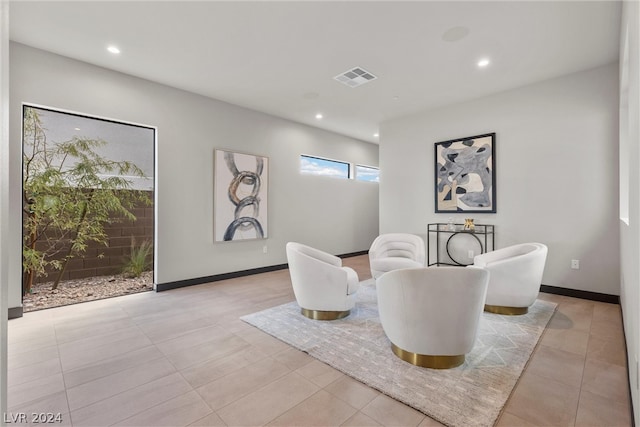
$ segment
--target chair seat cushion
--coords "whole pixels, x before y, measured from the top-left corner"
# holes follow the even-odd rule
[[[425,267],[420,263],[412,259],[401,257],[388,257],[384,258],[378,258],[374,260],[371,260],[371,268],[375,270],[380,271],[386,272],[399,269],[414,268]]]

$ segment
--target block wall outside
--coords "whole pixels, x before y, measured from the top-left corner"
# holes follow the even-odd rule
[[[105,225],[105,232],[108,237],[107,246],[90,241],[83,256],[72,258],[68,263],[61,280],[69,280],[100,276],[120,274],[124,264],[131,250],[132,238],[136,240],[134,245],[138,246],[146,240],[154,243],[154,205],[140,205],[130,211],[137,217],[135,221],[125,220],[115,223]],[[48,276],[38,277],[34,282],[38,283],[53,281],[57,277],[58,271],[50,271]],[[153,192],[148,192],[149,197],[153,201]],[[149,259],[153,260],[152,252]]]

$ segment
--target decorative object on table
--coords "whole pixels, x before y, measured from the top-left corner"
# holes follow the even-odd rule
[[[529,308],[537,299],[545,266],[548,250],[546,245],[539,243],[525,243],[507,247],[476,256],[474,260],[474,266],[483,268],[489,271],[490,277],[485,306],[485,311],[500,314],[517,315],[526,314]]]
[[[447,231],[455,231],[456,229],[453,218],[450,217],[448,220],[447,227]]]
[[[461,212],[496,213],[495,145],[496,133],[479,135],[435,143],[435,213]]]
[[[446,371],[417,367],[398,358],[389,349],[390,343],[380,323],[375,281],[370,279],[361,283],[357,295],[356,306],[348,317],[330,322],[318,322],[300,315],[299,306],[295,301],[244,316],[242,320],[375,389],[422,412],[449,427],[489,427],[494,425],[555,310],[557,304],[537,299],[527,315],[514,317],[482,313],[475,347],[467,354],[464,365]]]
[[[473,264],[475,256],[486,252],[493,251],[495,247],[495,226],[486,224],[474,224],[475,229],[471,232],[464,230],[464,224],[454,224],[452,232],[449,223],[430,223],[427,227],[426,256],[427,259],[426,266],[467,266]]]
[[[419,236],[407,233],[389,233],[378,236],[371,245],[369,252],[370,267],[373,279],[376,279],[386,272],[398,269],[424,267],[425,265],[425,247],[423,239]]]
[[[472,218],[466,218],[465,220],[464,227],[463,225],[464,230],[474,231],[475,230],[474,219]]]
[[[289,242],[286,246],[286,251],[292,285],[296,299],[303,315],[315,320],[333,320],[348,316],[355,303],[359,282],[357,273],[349,267],[342,266],[342,259],[338,257],[309,246],[294,242]]]
[[[268,235],[267,223],[268,183],[268,158],[266,157],[223,150],[215,150],[214,163],[214,242],[260,239],[266,239]]]

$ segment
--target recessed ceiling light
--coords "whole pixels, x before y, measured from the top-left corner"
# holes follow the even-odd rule
[[[486,67],[490,64],[490,60],[485,58],[480,60],[479,59],[478,64],[477,62],[478,67],[482,68]]]
[[[77,127],[75,127],[74,130],[76,131],[80,131],[81,129]]]
[[[321,113],[317,113],[319,114],[316,114],[315,118],[319,120],[323,118],[323,115]]]
[[[375,133],[373,136],[377,138],[378,136],[379,138],[379,133]]]
[[[120,49],[118,47],[111,45],[107,47],[107,50],[111,53],[115,54],[119,54],[120,53]]]

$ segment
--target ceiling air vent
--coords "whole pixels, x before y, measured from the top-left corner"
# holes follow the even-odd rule
[[[334,77],[334,79],[348,86],[352,87],[356,87],[369,82],[377,78],[376,76],[360,67],[356,67],[352,69],[338,75]]]

